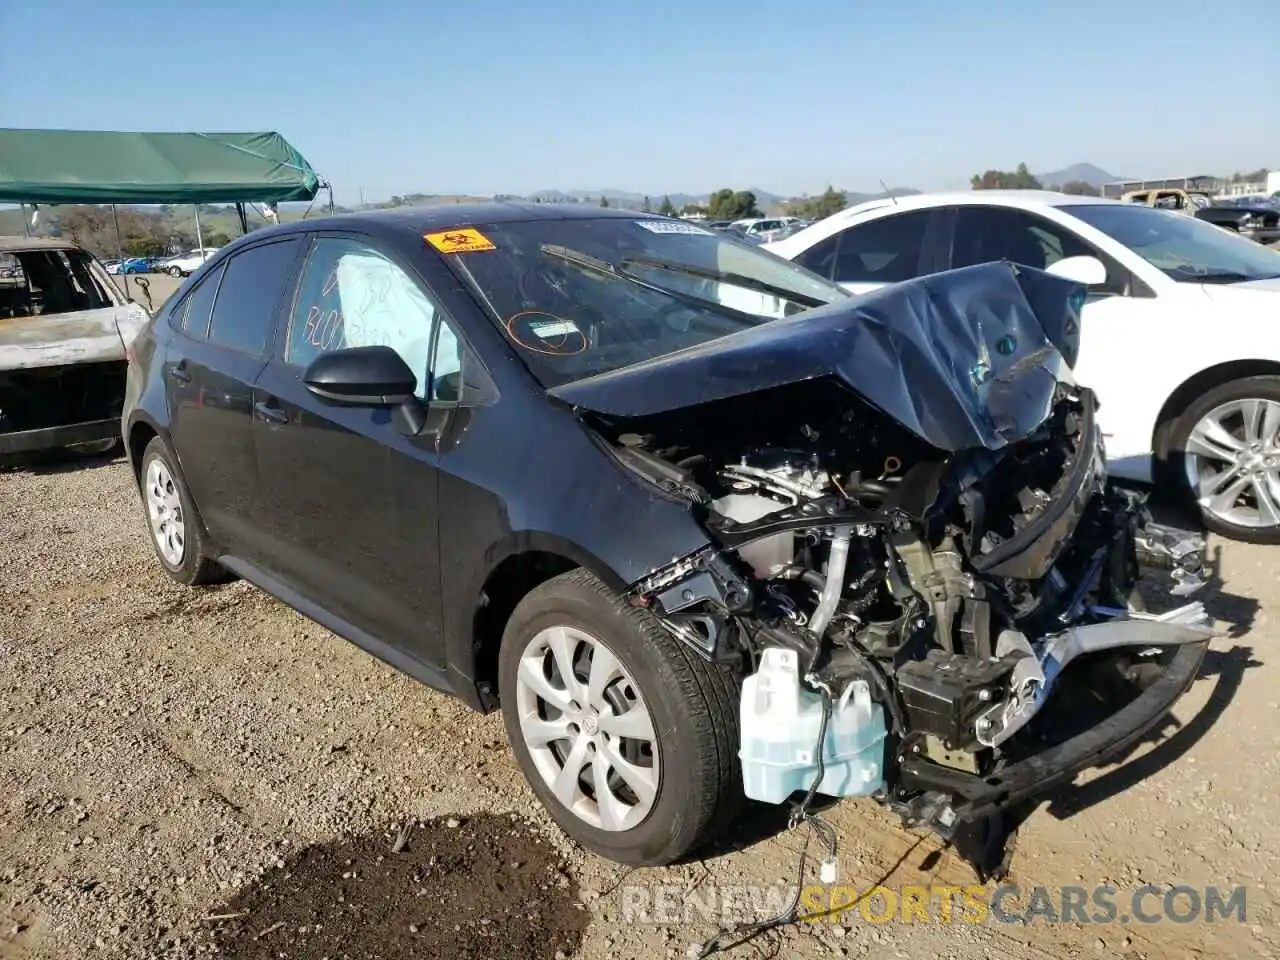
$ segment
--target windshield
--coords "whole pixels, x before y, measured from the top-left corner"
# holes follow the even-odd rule
[[[694,224],[674,220],[611,217],[595,219],[536,220],[479,226],[478,230],[493,247],[444,257],[473,288],[491,317],[538,380],[548,388],[680,351],[760,324],[849,297],[844,289],[780,258]]]
[[[1085,222],[1111,237],[1177,281],[1232,283],[1280,277],[1280,253],[1225,229],[1187,215],[1138,206],[1101,204],[1063,206],[1064,212]]]

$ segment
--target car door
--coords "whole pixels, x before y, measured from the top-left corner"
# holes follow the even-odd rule
[[[264,365],[286,279],[300,248],[295,237],[247,248],[224,261],[199,281],[173,315],[176,336],[166,358],[165,371],[170,413],[170,434],[186,481],[206,527],[215,541],[227,550],[251,558],[260,553],[262,496],[252,435],[251,399],[254,382]]]
[[[442,663],[437,493],[438,479],[435,430],[407,437],[389,410],[328,405],[310,394],[301,377],[307,365],[324,352],[353,346],[388,345],[397,351],[417,376],[419,399],[428,400],[433,337],[445,320],[437,302],[415,273],[372,240],[361,235],[316,235],[307,252],[286,326],[254,392],[255,445],[271,518],[269,570],[334,616],[430,665]]]
[[[794,259],[798,264],[836,282],[853,293],[866,293],[890,283],[902,282],[943,268],[938,259],[938,233],[934,211],[926,209],[891,213],[850,226],[818,243]]]
[[[1074,372],[1078,382],[1093,389],[1101,404],[1099,417],[1105,435],[1128,435],[1131,430],[1125,418],[1124,394],[1133,389],[1134,363],[1148,352],[1152,338],[1161,336],[1160,310],[1154,293],[1119,262],[1065,226],[1032,211],[1009,207],[965,204],[951,209],[950,265],[956,268],[980,263],[1005,260],[1043,270],[1065,257],[1088,256],[1101,260],[1107,272],[1105,282],[1089,288],[1081,316],[1081,337]]]

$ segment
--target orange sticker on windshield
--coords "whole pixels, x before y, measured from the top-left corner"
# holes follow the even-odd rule
[[[446,254],[491,251],[496,249],[495,245],[476,228],[459,228],[425,235],[426,241],[439,251]]]

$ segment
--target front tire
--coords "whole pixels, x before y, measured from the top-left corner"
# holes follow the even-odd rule
[[[152,545],[159,561],[171,578],[184,585],[195,586],[223,582],[230,579],[228,572],[217,563],[197,511],[178,468],[176,460],[160,437],[153,437],[144,450],[140,471],[140,490],[147,516]]]
[[[535,588],[518,604],[504,631],[499,660],[499,683],[504,720],[513,751],[532,788],[559,826],[579,844],[609,860],[633,866],[656,866],[678,861],[720,834],[743,803],[738,751],[738,678],[731,669],[712,665],[684,647],[646,611],[627,604],[588,571],[575,569]]]
[[[1163,476],[1188,505],[1197,509],[1206,528],[1229,539],[1261,544],[1280,544],[1280,376],[1254,376],[1231,381],[1207,391],[1170,424],[1160,457]]]
[[[174,266],[168,268],[166,272],[173,278],[181,278],[183,274],[180,268]]]

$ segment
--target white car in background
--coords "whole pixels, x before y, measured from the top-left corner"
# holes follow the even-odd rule
[[[1280,252],[1191,217],[1144,206],[1044,191],[979,191],[868,201],[763,248],[802,265],[856,293],[933,272],[1002,259],[1058,273],[1088,284],[1076,380],[1096,392],[1112,476],[1169,487],[1198,506],[1207,528],[1230,538],[1260,543],[1280,543]]]
[[[166,259],[156,268],[176,278],[188,276],[200,267],[204,262],[215,254],[221,248],[206,248],[202,251],[197,249]]]
[[[759,243],[766,243],[790,235],[801,223],[800,218],[789,216],[752,218],[735,221],[730,224],[730,229],[738,231],[746,239]]]

